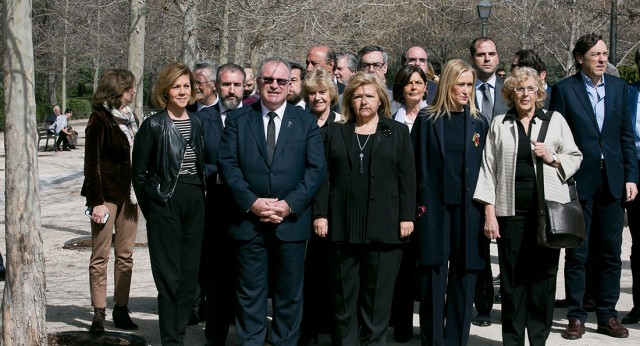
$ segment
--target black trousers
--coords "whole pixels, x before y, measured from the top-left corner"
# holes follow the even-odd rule
[[[495,291],[494,292],[493,275],[491,265],[490,243],[488,241],[484,246],[486,247],[485,252],[485,268],[477,273],[474,298],[474,302],[478,315],[489,315],[493,307]]]
[[[307,244],[305,260],[305,271],[303,297],[304,295],[303,313],[301,327],[302,335],[306,337],[316,336],[321,333],[330,335],[332,340],[336,340],[332,322],[334,316],[331,303],[332,299],[331,270],[330,262],[331,254],[331,245],[329,241],[314,234]]]
[[[498,241],[499,258],[501,278],[502,312],[502,327],[503,345],[524,345],[526,327],[530,345],[545,345],[552,326],[556,286],[556,281],[560,250],[544,248],[538,245],[536,232],[537,228],[537,193],[535,188],[519,189],[516,183],[515,199],[516,205],[516,216],[498,218],[500,237]]]
[[[186,328],[192,307],[197,284],[204,220],[205,208],[203,191],[202,186],[178,183],[171,198],[164,205],[148,200],[147,227],[150,258],[152,272],[158,292],[158,307],[160,334],[163,345],[183,345]]]
[[[463,228],[464,212],[460,205],[451,205],[446,208],[444,229],[439,231],[445,232],[449,245],[444,254],[449,262],[438,266],[422,266],[418,268],[418,279],[421,292],[420,315],[420,328],[422,345],[445,345],[449,346],[460,345],[466,345],[468,342],[473,310],[473,300],[477,271],[466,270],[465,263]]]
[[[398,245],[377,244],[332,244],[332,271],[334,319],[337,345],[351,346],[356,345],[385,345],[396,277],[402,256],[402,250]]]

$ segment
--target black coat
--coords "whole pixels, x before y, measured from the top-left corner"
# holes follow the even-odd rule
[[[424,207],[416,221],[415,229],[410,241],[417,247],[416,257],[418,265],[434,266],[445,265],[449,259],[445,257],[444,249],[449,247],[444,238],[445,193],[451,189],[465,188],[462,194],[462,207],[466,212],[464,223],[464,246],[466,257],[463,262],[466,270],[478,270],[484,268],[484,258],[487,239],[483,233],[483,216],[484,206],[477,202],[472,201],[481,165],[483,148],[489,125],[484,117],[473,118],[465,106],[466,123],[464,139],[465,149],[465,160],[461,163],[464,169],[463,186],[445,186],[444,171],[444,160],[451,158],[445,157],[444,144],[444,122],[448,120],[443,116],[434,121],[423,109],[412,128],[412,136],[415,154],[417,186],[417,208]]]
[[[370,189],[368,197],[367,230],[368,240],[375,243],[398,244],[405,242],[400,238],[399,221],[413,221],[415,216],[415,171],[411,141],[407,126],[381,116],[377,132],[372,137],[373,142],[372,153],[368,175]],[[349,191],[350,177],[353,165],[360,164],[352,161],[352,150],[355,139],[355,122],[342,123],[332,123],[328,126],[324,142],[327,161],[327,174],[325,183],[316,197],[313,207],[315,217],[328,217],[328,238],[332,241],[344,241],[349,239],[347,216],[348,218],[347,199]]]

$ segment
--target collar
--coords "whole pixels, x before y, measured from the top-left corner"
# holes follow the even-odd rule
[[[278,116],[281,120],[283,118],[284,114],[287,104],[286,100],[281,106],[274,111]],[[272,112],[261,102],[260,101],[261,108],[261,112],[263,117],[266,117],[269,112]]]
[[[605,84],[605,74],[602,75],[600,82],[597,86],[594,86],[593,81],[581,70],[580,69],[580,74],[586,86],[590,88],[594,88],[602,86],[606,85]]]
[[[496,77],[495,72],[490,79],[485,82],[495,89],[496,81]],[[475,89],[478,90],[482,84],[486,83],[480,79],[476,79],[475,85]]]
[[[532,120],[536,123],[536,119],[544,120],[549,121],[551,118],[551,112],[546,112],[542,109],[536,109],[533,116]],[[506,113],[502,122],[504,123],[508,121],[516,121],[518,118],[516,109],[512,108]]]

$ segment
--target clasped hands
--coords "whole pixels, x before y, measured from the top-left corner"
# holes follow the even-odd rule
[[[278,224],[282,222],[291,212],[290,208],[285,200],[279,200],[276,198],[258,198],[253,204],[250,209],[250,211],[259,217],[261,222],[268,222]]]

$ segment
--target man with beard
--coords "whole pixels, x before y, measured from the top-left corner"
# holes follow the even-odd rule
[[[224,123],[227,113],[237,108],[243,107],[243,98],[245,75],[243,68],[238,65],[231,63],[220,66],[216,75],[216,87],[218,91],[219,103],[219,110]]]
[[[301,91],[302,93],[302,82],[306,75],[306,71],[304,67],[300,64],[292,61],[290,61],[291,71],[291,79],[289,91],[287,98],[287,102],[293,105],[298,108],[302,109],[309,110],[309,109],[306,103],[302,98]]]
[[[206,299],[205,311],[206,325],[205,334],[208,344],[213,345],[224,344],[228,333],[229,325],[233,315],[233,303],[235,299],[235,287],[229,283],[234,282],[233,269],[233,245],[227,234],[228,226],[228,213],[232,198],[229,188],[221,183],[217,165],[219,144],[227,117],[228,113],[235,109],[242,107],[243,103],[242,99],[245,79],[245,74],[243,68],[235,64],[229,63],[221,66],[217,69],[215,86],[218,102],[215,107],[205,108],[196,114],[202,120],[205,135],[204,156],[207,193],[205,227],[203,246],[200,268],[200,285]]]

